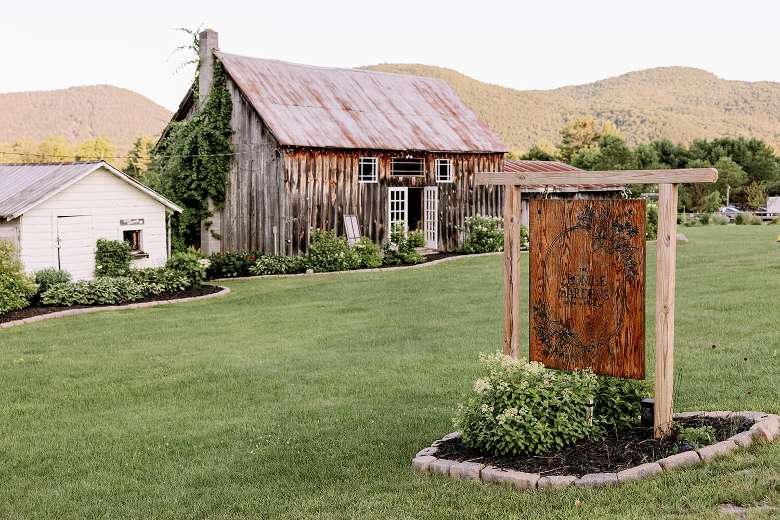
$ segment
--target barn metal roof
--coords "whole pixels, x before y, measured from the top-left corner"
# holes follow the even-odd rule
[[[236,55],[216,51],[216,55],[229,75],[268,126],[281,145],[311,147],[464,152],[505,152],[506,148],[497,137],[460,99],[444,81],[416,76],[351,69],[326,68]]]
[[[504,171],[509,172],[573,172],[574,175],[582,170],[568,164],[558,161],[518,160],[506,159],[504,162]],[[547,190],[551,191],[564,192],[601,191],[624,191],[624,186],[616,184],[591,184],[587,185],[561,186],[553,185],[523,186],[523,191],[542,191]]]
[[[74,184],[96,170],[103,168],[152,197],[173,211],[181,212],[181,208],[162,196],[126,175],[102,160],[85,162],[29,164],[13,163],[0,163],[0,218],[11,220]]]

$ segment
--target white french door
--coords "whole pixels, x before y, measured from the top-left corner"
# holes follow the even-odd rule
[[[405,187],[388,187],[388,239],[394,223],[400,223],[404,226],[404,231],[408,231],[408,189]]]
[[[434,186],[424,187],[424,231],[426,247],[430,249],[437,249],[438,245],[438,187]]]

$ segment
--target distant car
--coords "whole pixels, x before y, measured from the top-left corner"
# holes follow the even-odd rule
[[[719,212],[730,220],[734,220],[738,214],[742,212],[742,211],[734,206],[726,206],[721,208],[720,208]]]

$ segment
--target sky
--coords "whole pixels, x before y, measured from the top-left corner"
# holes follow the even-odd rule
[[[485,82],[521,89],[547,89],[590,82],[645,68],[676,65],[706,69],[725,79],[780,81],[778,54],[780,50],[780,1],[623,0],[450,1],[396,0],[383,2],[342,0],[304,1],[291,0],[263,1],[214,0],[113,2],[109,0],[7,1],[0,12],[0,34],[6,50],[0,54],[0,92],[59,89],[78,85],[109,84],[134,90],[173,110],[184,95],[193,73],[192,68],[176,71],[187,56],[173,51],[187,39],[176,27],[211,28],[218,32],[221,51],[323,66],[350,67],[380,63],[420,63],[451,68]]]

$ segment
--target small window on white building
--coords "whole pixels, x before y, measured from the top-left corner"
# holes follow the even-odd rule
[[[361,157],[359,161],[359,183],[374,183],[378,182],[378,161],[376,157]]]
[[[123,240],[130,245],[131,252],[135,253],[142,252],[141,230],[123,230]]]
[[[436,183],[449,183],[453,182],[452,169],[452,159],[436,159],[435,165],[436,169]]]

